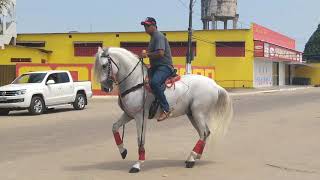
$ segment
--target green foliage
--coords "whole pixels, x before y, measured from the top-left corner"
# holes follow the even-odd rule
[[[310,38],[305,47],[303,58],[305,60],[308,62],[316,62],[320,63],[320,23],[317,29]]]

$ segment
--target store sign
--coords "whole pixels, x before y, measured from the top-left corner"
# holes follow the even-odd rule
[[[275,45],[270,45],[272,44],[265,43],[264,47],[264,51],[265,57],[276,60],[281,60],[286,61],[286,60],[298,62],[302,62],[302,53],[295,51],[294,51],[280,47]]]
[[[297,51],[295,51],[277,46],[272,44],[266,43],[259,41],[255,41],[254,53],[255,57],[264,57],[271,60],[286,61],[302,62],[302,53]]]
[[[255,57],[264,57],[264,43],[260,41],[255,41],[254,44],[254,53]]]

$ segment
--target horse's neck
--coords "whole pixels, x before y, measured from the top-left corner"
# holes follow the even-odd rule
[[[119,72],[117,76],[117,78],[118,82],[123,81],[121,80],[125,79],[119,86],[121,92],[123,92],[128,89],[133,87],[143,82],[142,66],[143,66],[140,61],[138,65],[137,65],[138,61],[135,61],[131,59],[127,58],[120,61],[122,62],[120,66]],[[144,66],[143,68],[144,72],[144,76],[146,76],[147,72],[146,68]],[[135,69],[136,64],[137,66]],[[134,72],[133,70],[134,68]]]

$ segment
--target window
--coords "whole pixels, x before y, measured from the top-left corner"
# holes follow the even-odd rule
[[[148,44],[150,43],[144,42],[121,42],[120,45],[121,48],[124,48],[130,51],[135,54],[141,54],[142,50],[147,50],[148,48]]]
[[[11,58],[11,62],[32,62],[31,58]]]
[[[69,77],[67,73],[59,73],[58,76],[58,83],[66,83],[70,82],[70,81]]]
[[[20,46],[33,47],[40,48],[45,47],[45,42],[43,41],[18,41],[16,44]]]
[[[28,74],[24,74],[17,78],[13,83],[14,84],[32,83],[41,83],[45,77],[46,75],[46,73],[32,73]]]
[[[56,83],[54,84],[58,83],[58,78],[57,73],[52,73],[54,74],[50,74],[48,77],[46,82],[50,81],[48,80],[52,80]]]
[[[103,46],[103,43],[101,42],[75,42],[74,45],[74,56],[93,57],[91,56],[93,56],[97,53],[98,49],[98,48]]]
[[[186,57],[188,50],[188,42],[169,42],[171,48],[172,56],[175,57]],[[192,42],[193,54],[195,57],[196,55],[196,42]]]
[[[120,45],[120,47],[124,48],[130,51],[135,54],[139,54],[143,51],[141,50],[147,50],[148,48],[148,42],[121,42]],[[171,48],[171,52],[173,57],[185,57],[187,53],[188,49],[188,43],[186,42],[169,42]],[[192,44],[194,55],[195,57],[196,53],[196,42],[193,42]]]
[[[245,42],[216,42],[216,56],[219,57],[245,57]]]

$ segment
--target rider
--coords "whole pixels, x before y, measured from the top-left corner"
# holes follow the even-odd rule
[[[161,114],[158,118],[158,121],[163,121],[171,115],[171,111],[164,92],[165,88],[164,84],[167,78],[171,76],[173,72],[172,58],[171,54],[171,50],[167,39],[162,33],[157,30],[157,24],[155,19],[151,17],[146,17],[148,18],[140,23],[145,27],[145,32],[151,36],[151,40],[150,40],[148,48],[148,52],[142,50],[141,58],[145,58],[149,57],[150,61],[150,76],[151,81],[150,85],[156,98],[160,101],[160,106],[162,110]]]

